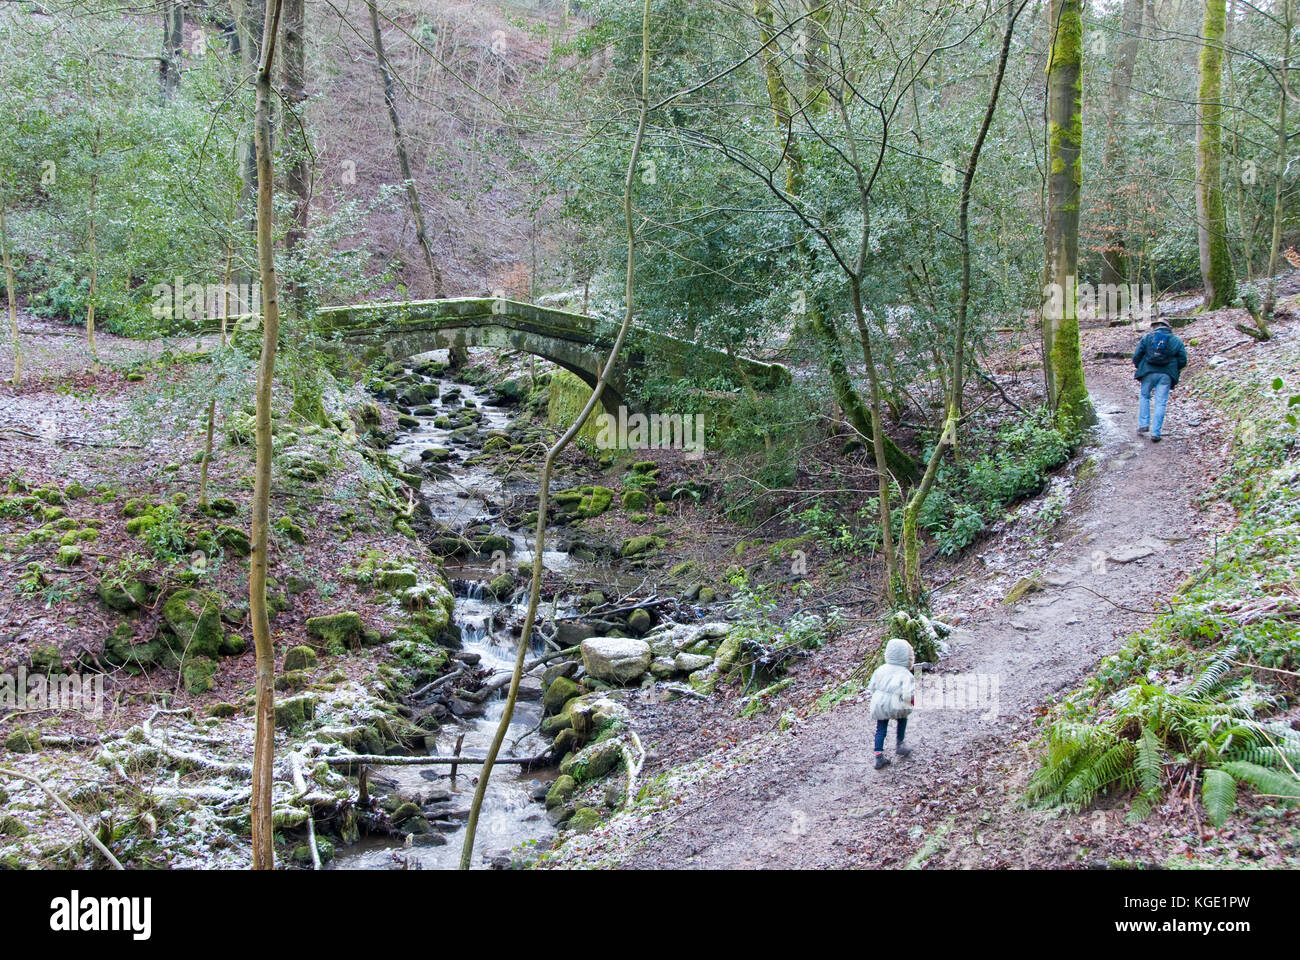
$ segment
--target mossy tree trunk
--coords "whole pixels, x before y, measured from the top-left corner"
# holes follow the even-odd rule
[[[1229,305],[1236,297],[1236,278],[1227,237],[1227,219],[1222,186],[1222,71],[1224,55],[1223,40],[1226,16],[1226,0],[1206,0],[1199,64],[1200,73],[1198,99],[1196,199],[1199,255],[1207,309],[1218,309]]]
[[[269,505],[272,465],[271,404],[279,324],[279,308],[273,242],[273,164],[271,119],[272,71],[282,0],[266,0],[261,55],[257,73],[254,134],[257,168],[257,257],[261,281],[263,333],[255,396],[255,439],[256,461],[250,542],[250,620],[254,639],[256,720],[251,807],[253,869],[274,869],[272,802],[274,751],[274,653],[270,634],[266,592],[268,559]]]
[[[1082,169],[1082,35],[1081,0],[1052,0],[1049,7],[1050,51],[1047,70],[1048,158],[1046,223],[1044,232],[1046,261],[1045,279],[1048,289],[1043,312],[1044,361],[1049,397],[1059,423],[1080,427],[1096,422],[1084,380],[1076,299],[1078,264],[1078,241]]]

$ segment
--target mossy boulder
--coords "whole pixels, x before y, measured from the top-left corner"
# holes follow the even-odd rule
[[[307,633],[322,640],[332,648],[346,648],[360,646],[364,628],[360,615],[353,611],[345,611],[339,613],[320,616],[307,619],[306,624]]]
[[[311,647],[299,645],[292,648],[285,654],[283,665],[284,671],[295,671],[311,669],[318,665],[318,657],[315,651]]]
[[[623,507],[628,510],[643,511],[648,508],[650,501],[649,496],[643,489],[631,488],[623,492],[621,500]]]
[[[275,721],[277,728],[293,729],[315,718],[316,698],[309,694],[304,694],[277,702],[274,709]]]
[[[375,572],[375,582],[380,589],[389,590],[402,589],[415,586],[419,579],[417,571],[412,568],[404,568],[381,569]]]
[[[594,829],[602,823],[601,813],[595,808],[587,806],[579,806],[567,822],[566,828],[577,833],[585,833]]]
[[[211,517],[222,516],[226,517],[233,516],[237,511],[237,506],[233,500],[227,497],[218,497],[209,501],[206,505],[199,508],[201,512]]]
[[[214,678],[216,670],[216,664],[209,660],[187,660],[182,667],[181,676],[184,687],[190,694],[198,694],[212,690],[215,686]]]
[[[304,530],[287,517],[280,517],[275,520],[272,525],[276,531],[294,543],[301,545],[307,543],[307,536]]]
[[[189,658],[200,657],[215,658],[219,656],[224,637],[221,621],[221,608],[219,598],[214,595],[190,588],[174,591],[165,601],[162,608],[162,619],[175,639],[173,647],[174,651]]]
[[[58,647],[52,644],[41,644],[34,647],[28,656],[31,672],[44,674],[61,672],[63,668],[63,662],[62,655]]]
[[[577,784],[573,777],[568,775],[561,775],[553,783],[545,796],[545,805],[548,810],[558,807],[562,807],[568,804],[577,788]]]
[[[651,535],[640,535],[624,540],[620,552],[622,557],[627,558],[641,557],[660,548],[665,545],[665,541],[661,538]]]
[[[20,820],[16,817],[11,815],[0,816],[0,836],[4,836],[12,838],[19,838],[26,837],[29,832],[28,827]]]
[[[4,747],[12,753],[35,753],[40,751],[42,745],[40,735],[34,730],[23,728],[16,728],[5,738]]]
[[[601,778],[608,774],[621,764],[623,760],[622,744],[619,740],[611,738],[591,744],[578,752],[567,757],[562,763],[560,769],[561,774],[571,776],[577,784],[581,785]]]
[[[488,586],[488,592],[500,601],[506,601],[513,593],[516,586],[516,579],[512,573],[506,572],[493,579]]]
[[[577,683],[565,676],[558,676],[547,686],[543,698],[543,704],[547,714],[558,714],[569,700],[581,694],[581,689]]]
[[[557,513],[569,517],[588,518],[599,516],[608,510],[614,497],[614,491],[606,487],[595,485],[586,485],[558,492],[552,497]]]
[[[251,545],[248,533],[241,528],[227,525],[218,525],[215,531],[218,541],[224,548],[241,556],[248,556],[251,551]]]
[[[653,618],[646,609],[636,609],[629,614],[627,621],[629,630],[638,636],[645,634],[653,624]]]

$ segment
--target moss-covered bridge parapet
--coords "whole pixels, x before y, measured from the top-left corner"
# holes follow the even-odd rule
[[[439,300],[373,303],[325,308],[316,312],[322,334],[367,359],[381,355],[397,360],[436,349],[474,347],[524,351],[557,364],[594,386],[617,331],[615,323],[588,316],[499,298],[460,298]],[[748,382],[757,390],[771,390],[790,380],[786,367],[738,357],[668,335],[634,329],[611,375],[604,398],[606,408],[614,412],[620,404],[635,406],[627,400],[631,375],[651,359],[671,376],[689,376],[699,382],[721,375]]]

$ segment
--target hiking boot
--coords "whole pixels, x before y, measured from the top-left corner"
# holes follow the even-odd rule
[[[895,753],[901,758],[906,758],[910,756],[913,750],[900,742],[896,747]]]
[[[891,764],[892,761],[883,755],[883,753],[876,753],[875,758],[875,769],[879,770]]]
[[[1149,426],[1139,426],[1136,431],[1140,434],[1144,434],[1149,432]]]
[[[1156,443],[1161,442],[1162,438],[1160,435],[1151,435],[1151,442]]]

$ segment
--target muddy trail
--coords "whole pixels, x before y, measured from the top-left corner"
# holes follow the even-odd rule
[[[1027,866],[1044,863],[1051,855],[1022,843],[1025,860],[1016,854],[1016,838],[1029,825],[1018,822],[1010,789],[990,786],[990,767],[1019,761],[1020,775],[1032,764],[1018,744],[1033,737],[1032,720],[1049,696],[1073,684],[1127,635],[1150,622],[1149,612],[1213,546],[1214,517],[1197,501],[1207,484],[1208,451],[1220,441],[1211,428],[1213,417],[1188,396],[1187,377],[1171,403],[1163,442],[1155,444],[1136,432],[1137,389],[1128,362],[1096,364],[1089,371],[1090,390],[1100,419],[1089,451],[1097,467],[1081,478],[1069,514],[1055,533],[1054,548],[1035,576],[1037,587],[1015,604],[980,605],[956,591],[936,599],[935,616],[958,625],[937,671],[925,677],[906,736],[914,754],[880,771],[873,769],[874,722],[866,696],[808,716],[758,758],[717,764],[717,770],[680,808],[615,856],[616,863],[633,868],[807,868],[903,864],[937,829],[948,831],[955,810],[977,808],[982,831],[1010,831],[1000,865]],[[970,682],[980,701],[963,709],[925,708],[921,691]],[[892,723],[885,755],[893,756]]]

